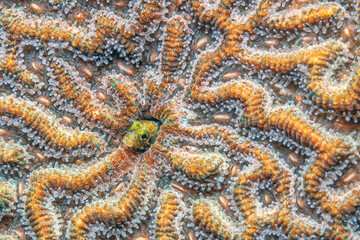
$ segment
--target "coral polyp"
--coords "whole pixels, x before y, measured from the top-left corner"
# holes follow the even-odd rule
[[[263,1],[207,0],[120,0],[116,1],[90,0],[41,0],[32,2],[0,0],[0,239],[138,239],[178,240],[223,239],[229,240],[276,239],[360,239],[359,137],[360,97],[360,2],[339,0],[329,1],[305,0]]]

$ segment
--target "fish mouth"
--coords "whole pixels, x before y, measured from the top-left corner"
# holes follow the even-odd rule
[[[149,142],[143,142],[139,143],[139,142],[133,134],[132,136],[129,132],[129,134],[126,134],[123,139],[123,142],[127,147],[142,151],[144,151],[148,149],[151,145]]]

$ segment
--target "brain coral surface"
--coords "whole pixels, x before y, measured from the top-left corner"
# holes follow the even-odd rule
[[[350,0],[188,0],[0,0],[0,239],[15,240],[35,239],[48,240],[58,239],[201,240],[309,239],[352,240],[360,239],[360,153],[359,117],[360,110],[360,1]]]

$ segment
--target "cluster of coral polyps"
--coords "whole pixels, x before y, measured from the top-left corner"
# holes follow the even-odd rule
[[[259,1],[235,0],[113,0],[39,0],[34,2],[22,0],[5,0],[0,3],[0,239],[130,239],[189,240],[212,239],[236,240],[265,239],[360,239],[360,140],[358,120],[360,113],[360,1],[346,0],[321,1],[313,0]]]

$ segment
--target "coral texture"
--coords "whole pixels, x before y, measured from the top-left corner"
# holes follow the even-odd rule
[[[128,239],[189,240],[212,239],[238,240],[273,239],[326,239],[333,240],[360,239],[360,138],[358,134],[360,109],[360,1],[346,0],[321,1],[313,0],[238,0],[40,0],[36,1],[8,0],[0,3],[0,239],[77,239]]]

